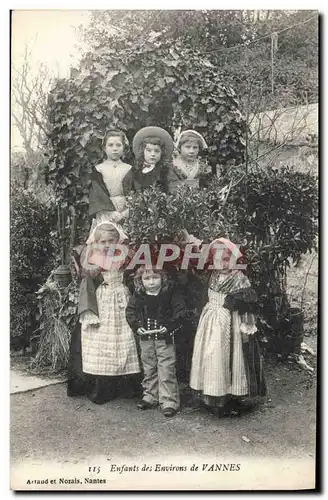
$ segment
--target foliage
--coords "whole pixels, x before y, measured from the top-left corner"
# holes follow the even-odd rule
[[[316,248],[318,207],[317,179],[311,174],[298,172],[287,166],[277,169],[269,167],[261,168],[255,165],[250,165],[247,173],[240,182],[236,182],[242,172],[235,168],[226,171],[219,180],[215,181],[212,187],[213,197],[221,185],[233,182],[233,186],[221,212],[221,216],[224,221],[225,236],[237,242],[242,242],[242,249],[246,259],[249,275],[257,290],[259,296],[262,315],[275,328],[288,309],[288,303],[286,297],[286,270],[291,262],[297,262],[302,255]]]
[[[77,215],[77,227],[81,229],[86,218],[86,210],[88,203],[89,179],[91,167],[103,159],[102,139],[108,127],[117,127],[125,131],[130,141],[140,127],[156,124],[166,129],[173,135],[179,126],[186,128],[192,127],[202,133],[210,146],[208,156],[211,163],[238,164],[243,160],[245,143],[243,137],[245,133],[245,123],[239,109],[233,90],[223,85],[217,75],[215,69],[203,55],[180,44],[157,43],[153,42],[130,50],[108,49],[87,54],[79,69],[67,80],[60,80],[49,96],[49,125],[52,154],[48,176],[56,191],[57,201],[64,208],[70,205],[73,199]]]
[[[54,261],[56,246],[52,237],[53,212],[41,203],[32,191],[23,189],[18,185],[13,183],[11,193],[11,209],[10,264],[10,290],[11,312],[10,323],[11,337],[22,336],[29,337],[33,328],[33,316],[36,306],[35,292],[49,273]]]
[[[158,11],[125,11],[93,11],[89,26],[80,30],[81,37],[93,51],[102,48],[141,46],[148,40],[169,41],[174,44],[178,41],[184,46],[198,51],[206,55],[222,76],[225,82],[231,84],[242,102],[249,96],[249,84],[252,79],[253,97],[253,110],[256,110],[259,97],[264,101],[262,110],[291,105],[313,103],[318,102],[318,25],[317,12],[309,10],[263,10],[259,11],[249,10],[187,10],[182,12],[166,10]],[[275,54],[274,69],[274,94],[271,90],[271,36],[272,32],[278,32],[278,47]],[[313,20],[307,22],[312,16]]]
[[[127,199],[130,210],[129,218],[125,224],[125,228],[129,236],[132,243],[139,243],[143,242],[152,243],[156,241],[166,241],[171,242],[182,237],[181,231],[185,229],[190,233],[196,233],[199,238],[207,239],[216,232],[218,223],[217,219],[213,213],[213,208],[211,200],[207,193],[206,189],[196,191],[187,186],[181,186],[172,194],[164,194],[159,187],[153,186],[145,190],[132,194]]]
[[[271,41],[270,37],[257,44],[235,51],[218,53],[216,57],[218,69],[221,79],[229,85],[233,84],[236,93],[241,103],[241,108],[245,113],[249,112],[254,113],[278,108],[302,105],[318,102],[318,46],[315,46],[316,39],[308,33],[306,37],[303,32],[303,36],[310,46],[313,39],[312,50],[308,48],[307,56],[301,55],[297,56],[294,51],[284,49],[286,45],[283,39],[285,35],[283,32],[279,38],[278,49],[274,52],[273,73],[272,66]],[[316,27],[315,20],[310,22]]]
[[[89,25],[80,29],[80,38],[92,49],[103,47],[135,45],[142,43],[147,36],[151,36],[155,33],[160,34],[161,40],[165,39],[174,41],[179,40],[193,47],[201,46],[202,50],[211,50],[216,49],[219,41],[220,46],[231,46],[245,41],[245,36],[251,37],[256,29],[250,11],[188,10],[180,11],[172,10],[148,11],[114,10],[92,11]]]
[[[46,186],[44,180],[44,173],[47,163],[46,155],[39,150],[32,152],[31,150],[28,155],[22,152],[12,152],[10,166],[11,182],[16,184],[21,189],[28,189],[32,191],[37,199],[42,202],[45,206],[50,207],[53,205],[54,199],[54,193],[50,186]]]
[[[65,289],[61,289],[51,275],[37,293],[39,326],[37,335],[38,343],[38,351],[32,363],[32,367],[39,371],[48,366],[52,372],[57,372],[65,369],[67,365],[69,354],[70,336],[76,321],[78,298],[78,287],[76,281],[72,281]]]

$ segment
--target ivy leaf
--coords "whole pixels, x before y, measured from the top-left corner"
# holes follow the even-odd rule
[[[223,129],[224,128],[224,124],[221,122],[219,122],[219,123],[215,125],[215,128],[216,132],[220,133]]]
[[[89,130],[85,132],[79,141],[82,147],[85,148],[86,145],[90,139],[92,132],[93,131]]]
[[[79,178],[80,172],[80,166],[78,165],[74,167],[71,171],[71,173],[74,177]]]
[[[165,76],[164,79],[166,83],[175,83],[176,79],[173,77]]]
[[[114,77],[115,76],[119,74],[121,72],[118,70],[109,70],[106,75],[105,78],[104,83],[106,84],[110,82]]]
[[[175,60],[165,59],[163,60],[164,64],[165,64],[170,67],[175,67],[175,69],[178,65],[179,67],[180,62],[179,60]]]

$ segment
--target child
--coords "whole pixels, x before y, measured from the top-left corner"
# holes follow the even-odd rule
[[[136,290],[130,299],[126,311],[126,318],[131,328],[140,338],[141,359],[144,373],[142,384],[143,390],[143,397],[136,407],[141,410],[154,409],[159,403],[165,417],[173,417],[180,407],[180,398],[176,372],[176,358],[174,340],[174,333],[181,329],[185,315],[185,307],[183,299],[176,293],[172,293],[168,288],[167,276],[165,272],[154,269],[147,269],[143,266],[137,270],[135,281]]]
[[[81,328],[82,362],[83,372],[90,375],[93,383],[89,399],[95,403],[101,404],[111,400],[116,396],[119,379],[126,375],[136,374],[140,372],[137,348],[133,333],[128,324],[125,317],[125,309],[128,302],[129,293],[123,282],[123,272],[122,268],[123,262],[119,263],[114,262],[112,268],[108,270],[103,270],[106,254],[110,244],[119,243],[125,239],[118,226],[110,221],[106,224],[100,223],[95,227],[89,239],[89,245],[95,244],[104,250],[102,255],[99,249],[88,251],[83,266],[86,272],[91,273],[93,277],[100,273],[103,281],[96,289],[96,308],[91,309],[92,305],[85,303],[85,309],[80,316]],[[93,266],[91,271],[89,263],[99,263]]]
[[[210,412],[222,416],[228,412],[241,410],[254,402],[256,397],[265,395],[266,391],[261,357],[258,342],[255,335],[257,328],[254,314],[256,302],[256,296],[250,285],[248,278],[239,270],[230,269],[232,254],[239,259],[243,256],[232,242],[224,238],[216,239],[211,245],[210,252],[217,268],[220,251],[214,249],[213,245],[217,243],[224,247],[221,258],[222,269],[216,269],[211,272],[208,287],[208,302],[202,312],[199,322],[195,339],[190,380],[190,387],[199,392],[201,399]]]
[[[204,162],[199,160],[199,153],[207,148],[206,142],[202,135],[193,130],[186,130],[180,134],[175,145],[178,152],[178,155],[174,158],[172,167],[169,172],[168,180],[170,193],[172,192],[182,185],[186,185],[197,188],[203,185],[212,172],[210,167]]]
[[[137,132],[133,140],[133,149],[136,159],[136,164],[134,170],[133,186],[135,191],[146,188],[154,184],[160,185],[164,192],[168,192],[167,175],[172,159],[173,145],[173,141],[169,133],[159,127],[145,127]]]
[[[103,140],[103,144],[107,159],[102,163],[95,166],[91,174],[91,186],[89,196],[89,214],[94,218],[91,225],[90,234],[91,235],[96,224],[108,221],[121,222],[128,217],[129,213],[126,202],[126,197],[133,187],[132,182],[133,177],[132,166],[124,163],[121,159],[129,145],[126,135],[122,131],[113,129],[106,133]],[[89,273],[87,276],[82,278],[80,289],[80,295],[84,296],[88,294],[88,301],[95,304],[95,285]],[[86,243],[90,244],[90,236]],[[81,313],[80,307],[78,312]],[[97,307],[93,308],[97,311]]]
[[[89,215],[95,218],[98,223],[104,217],[115,222],[122,222],[128,215],[128,211],[126,201],[126,197],[132,188],[132,178],[133,180],[132,166],[124,163],[121,159],[129,145],[125,134],[119,130],[109,130],[104,137],[103,144],[107,159],[102,163],[95,166],[91,174],[91,187],[89,195]]]

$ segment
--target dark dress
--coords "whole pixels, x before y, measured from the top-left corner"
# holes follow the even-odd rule
[[[147,173],[142,173],[141,168],[134,167],[132,171],[132,190],[136,192],[145,189],[149,188],[151,186],[156,185],[160,187],[164,192],[168,193],[168,182],[167,175],[168,169],[166,165],[157,164],[151,172]]]

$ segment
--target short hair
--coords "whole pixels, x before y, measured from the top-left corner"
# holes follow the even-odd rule
[[[188,132],[188,133],[182,135],[178,145],[178,149],[180,150],[182,145],[192,140],[197,142],[198,145],[201,150],[203,147],[202,141],[200,137],[192,132]]]
[[[123,131],[116,129],[109,129],[105,134],[103,141],[103,147],[105,148],[107,142],[110,136],[111,137],[120,137],[121,140],[124,148],[124,150],[128,148],[129,144],[128,140],[125,133]]]
[[[145,291],[145,288],[142,281],[142,277],[147,271],[151,271],[155,274],[159,274],[161,276],[162,282],[161,290],[163,291],[167,291],[169,286],[168,277],[167,272],[162,269],[157,269],[155,266],[149,267],[143,265],[139,267],[135,273],[134,282],[135,288],[137,292],[144,291]]]

